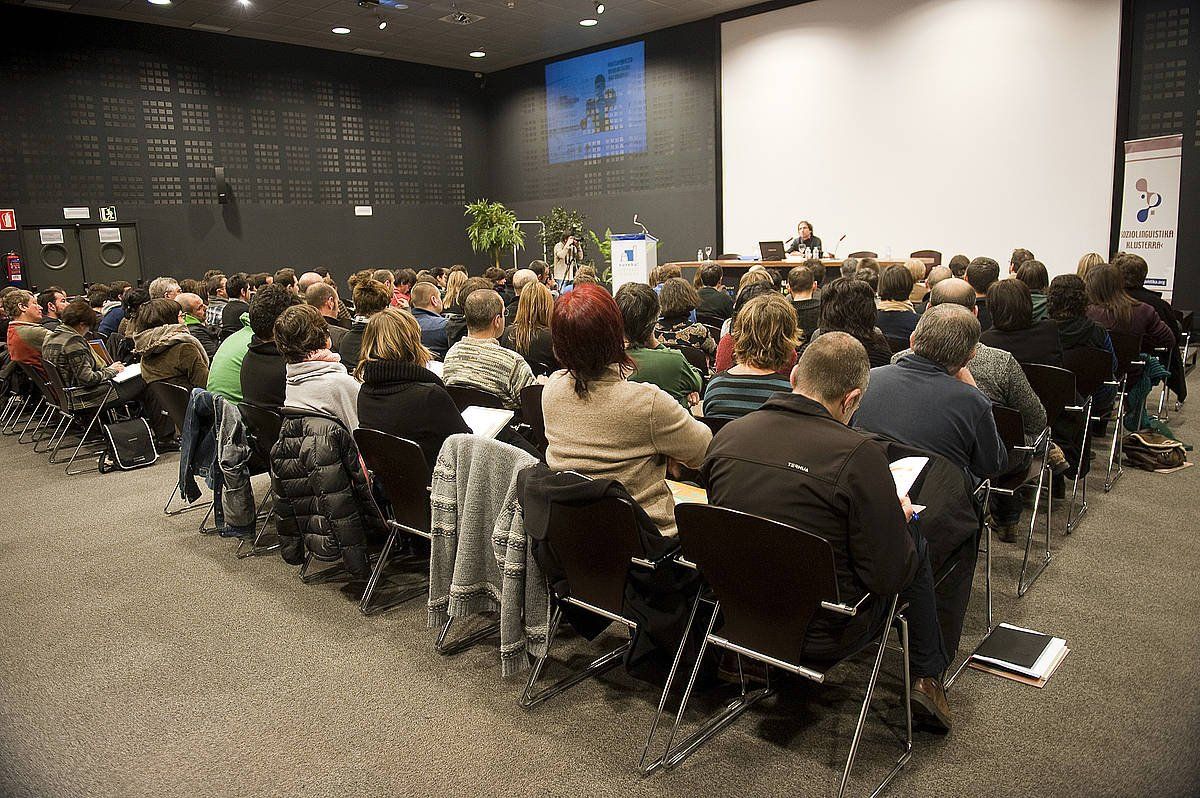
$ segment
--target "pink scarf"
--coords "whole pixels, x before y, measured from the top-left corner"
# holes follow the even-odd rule
[[[330,349],[325,348],[309,353],[304,362],[333,362],[337,363],[341,362],[340,355],[331,351]]]

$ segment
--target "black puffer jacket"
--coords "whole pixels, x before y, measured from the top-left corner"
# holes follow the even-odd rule
[[[348,572],[364,577],[370,572],[367,542],[386,535],[386,526],[371,496],[369,484],[351,433],[335,417],[284,409],[280,436],[272,451],[272,483],[278,502],[276,511],[283,560],[291,564],[301,564],[309,551],[324,560],[342,559]]]

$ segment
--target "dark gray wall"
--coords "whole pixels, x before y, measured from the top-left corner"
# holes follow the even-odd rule
[[[63,206],[88,206],[116,205],[119,220],[137,220],[147,278],[159,273],[197,274],[215,266],[253,271],[324,264],[342,275],[362,266],[443,265],[484,260],[471,253],[464,234],[463,203],[484,193],[487,167],[483,89],[471,73],[209,34],[2,6],[0,24],[12,34],[0,56],[3,83],[0,120],[0,207],[16,207],[19,224],[62,223]],[[225,165],[235,200],[230,206],[217,204],[213,166]],[[19,249],[15,234],[0,234],[0,250]],[[373,204],[374,217],[354,217],[353,205]]]
[[[544,61],[487,75],[487,84],[490,158],[489,187],[492,196],[516,209],[523,219],[546,213],[554,205],[580,210],[588,216],[588,225],[602,237],[607,227],[618,233],[637,231],[631,220],[635,212],[662,242],[659,260],[693,260],[698,246],[716,244],[715,134],[714,117],[717,57],[715,20],[707,20],[645,35],[647,126],[647,152],[605,159],[548,165],[545,98]],[[533,258],[537,245],[533,240],[523,259]]]

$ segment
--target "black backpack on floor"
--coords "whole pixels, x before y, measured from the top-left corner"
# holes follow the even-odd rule
[[[98,468],[101,473],[107,473],[116,469],[130,470],[152,465],[158,459],[158,453],[148,424],[144,418],[139,417],[102,425],[103,430],[109,444],[108,448],[99,455]]]

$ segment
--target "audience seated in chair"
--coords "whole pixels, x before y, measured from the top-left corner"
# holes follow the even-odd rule
[[[312,412],[334,417],[344,426],[348,434],[358,427],[357,402],[360,385],[356,379],[348,374],[338,355],[330,351],[329,326],[318,310],[310,305],[298,305],[285,309],[274,324],[275,344],[287,363],[284,409]]]
[[[199,340],[190,333],[184,322],[184,313],[176,299],[152,299],[139,309],[133,338],[135,351],[141,362],[141,376],[147,384],[166,379],[189,389],[207,386],[209,374],[209,358]]]
[[[715,372],[726,371],[734,365],[734,350],[737,342],[732,334],[733,324],[739,311],[750,301],[760,295],[775,293],[774,288],[766,271],[747,273],[742,280],[734,304],[733,315],[725,321],[722,331],[722,336],[718,343],[714,366]]]
[[[60,315],[65,310],[67,303],[67,296],[63,289],[56,287],[51,287],[38,293],[37,300],[42,310],[42,318],[40,323],[48,330],[54,330],[60,323]]]
[[[630,381],[651,383],[664,390],[683,406],[688,407],[699,403],[699,392],[702,386],[701,375],[678,350],[667,348],[658,341],[654,332],[660,308],[658,295],[647,284],[630,282],[621,286],[614,298],[622,316],[629,357],[635,363],[635,370],[629,377]]]
[[[558,369],[558,365],[553,353],[552,338],[549,325],[553,310],[554,301],[549,289],[538,281],[523,287],[517,305],[514,323],[506,328],[499,340],[501,345],[520,354],[529,364],[536,376],[547,375]]]
[[[244,272],[238,272],[228,278],[226,285],[228,300],[222,311],[219,332],[221,341],[243,329],[242,315],[248,312],[250,303],[254,290],[250,280],[250,276]]]
[[[277,346],[274,337],[274,325],[284,311],[303,302],[286,284],[274,283],[259,290],[251,303],[249,314],[249,323],[252,335],[240,367],[240,386],[242,394],[242,401],[265,408],[276,410],[284,405],[286,380],[286,361]]]
[[[876,325],[886,338],[907,341],[914,330],[919,317],[910,298],[914,289],[914,283],[911,272],[904,266],[890,266],[885,269],[880,277],[879,288],[880,301],[876,315]]]
[[[1047,316],[1047,300],[1045,292],[1049,284],[1049,278],[1046,266],[1039,261],[1031,259],[1023,262],[1016,272],[1016,278],[1028,287],[1031,295],[1032,313],[1033,322],[1043,321]]]
[[[1182,342],[1183,334],[1178,316],[1170,303],[1163,299],[1161,293],[1147,289],[1144,285],[1148,271],[1148,265],[1142,256],[1126,253],[1118,253],[1111,264],[1121,272],[1126,293],[1133,299],[1146,304],[1153,308],[1160,319],[1171,331],[1177,346]],[[1168,384],[1182,402],[1187,396],[1186,377],[1181,355],[1173,351],[1170,358],[1170,363],[1163,363],[1171,370],[1171,377]]]
[[[699,299],[696,289],[680,276],[666,279],[659,292],[660,316],[655,328],[655,336],[662,345],[674,349],[689,347],[701,350],[710,357],[715,354],[717,345],[705,325],[695,320]]]
[[[556,301],[551,329],[562,369],[547,380],[542,401],[548,447],[545,460],[552,470],[575,470],[589,477],[615,479],[621,482],[664,535],[676,535],[672,495],[664,479],[673,460],[695,469],[701,464],[712,433],[692,416],[679,403],[655,385],[627,380],[635,365],[624,348],[624,321],[614,299],[600,286],[582,284]]]
[[[466,271],[451,271],[446,279],[445,294],[443,298],[444,314],[448,316],[456,315],[462,316],[462,307],[460,293],[468,278]]]
[[[194,336],[200,343],[210,361],[219,346],[220,338],[218,330],[205,322],[207,307],[203,299],[198,294],[182,292],[176,296],[175,300],[183,310],[183,320],[188,332]]]
[[[1118,368],[1118,362],[1108,331],[1087,316],[1088,301],[1085,282],[1074,273],[1055,276],[1047,291],[1047,307],[1049,319],[1056,324],[1064,354],[1079,348],[1093,348],[1110,353],[1113,373]],[[1111,405],[1116,389],[1111,386],[1103,386],[1097,394],[1094,402],[1096,410],[1106,412]]]
[[[1148,353],[1157,348],[1175,346],[1175,339],[1170,329],[1158,316],[1154,308],[1129,296],[1124,289],[1124,279],[1120,271],[1112,265],[1101,264],[1090,269],[1085,282],[1089,301],[1087,316],[1107,330],[1125,332],[1140,336],[1142,340],[1142,351]]]
[[[875,293],[868,283],[858,279],[841,277],[831,282],[823,289],[819,327],[810,338],[810,342],[826,332],[846,332],[863,344],[873,368],[890,362],[892,352],[884,335],[876,326],[876,314]]]
[[[330,349],[336,352],[343,338],[347,333],[347,329],[338,324],[337,314],[339,302],[336,289],[322,281],[318,281],[308,286],[304,291],[303,296],[306,303],[315,308],[326,322],[331,343]]]
[[[786,376],[794,359],[799,337],[795,313],[790,302],[778,294],[768,293],[753,297],[739,312],[734,323],[736,343],[734,355],[738,365],[714,375],[705,390],[703,408],[705,417],[737,418],[757,409],[775,393],[791,391],[791,386]]]
[[[451,308],[446,309],[447,321],[446,331],[448,341],[451,347],[463,338],[467,333],[464,305],[467,297],[474,291],[484,289],[493,290],[491,281],[482,277],[471,277],[466,279],[459,291],[456,302],[457,306],[457,311]]]
[[[359,365],[362,342],[370,317],[390,306],[391,296],[384,285],[378,281],[368,277],[357,282],[353,290],[353,300],[355,309],[350,328],[343,337],[337,349],[344,365],[352,371]]]
[[[986,304],[987,291],[999,278],[999,265],[994,259],[986,257],[978,257],[970,261],[965,271],[964,279],[971,285],[975,292],[978,311],[977,316],[982,332],[991,327],[991,319]]]
[[[874,379],[863,344],[844,332],[829,332],[807,347],[792,374],[793,392],[772,397],[763,408],[725,426],[712,442],[703,466],[711,503],[784,522],[827,539],[833,548],[841,600],[853,604],[868,591],[876,595],[865,611],[847,619],[823,614],[809,626],[802,655],[820,660],[846,657],[878,634],[887,617],[887,599],[898,592],[906,603],[911,640],[914,710],[939,729],[950,730],[951,715],[941,679],[950,662],[939,621],[928,547],[917,526],[909,524],[914,512],[907,496],[897,499],[883,447],[846,425]]]
[[[1057,326],[1050,320],[1034,321],[1031,291],[1021,279],[1008,279],[995,282],[987,291],[987,305],[993,326],[981,334],[980,341],[989,346],[1009,351],[1021,363],[1062,367],[1062,348]]]
[[[75,407],[96,407],[110,395],[109,380],[125,367],[118,361],[108,365],[98,362],[96,354],[89,345],[86,336],[98,322],[97,315],[86,300],[76,299],[67,304],[60,314],[60,324],[50,332],[43,343],[42,354],[43,361],[52,363],[58,370],[66,387],[82,389],[74,392],[71,401]]]
[[[7,331],[7,343],[9,356],[14,362],[28,365],[40,370],[42,362],[42,347],[50,330],[40,324],[42,317],[42,309],[31,292],[18,289],[5,294],[3,300],[4,311],[9,320]]]
[[[713,263],[700,267],[698,276],[701,284],[698,290],[699,303],[696,309],[697,315],[724,320],[730,318],[733,312],[733,300],[725,289],[723,282],[723,271],[720,265]]]
[[[807,262],[791,269],[787,276],[787,287],[799,328],[798,333],[802,341],[807,341],[811,335],[819,326],[821,299],[817,294],[818,288],[818,279],[812,267]]]
[[[518,410],[520,406],[520,390],[536,381],[529,366],[521,355],[500,345],[498,340],[505,330],[503,301],[496,291],[472,290],[464,302],[467,336],[451,347],[444,360],[443,380],[447,384],[473,388],[498,396],[506,409]]]
[[[239,328],[224,339],[212,360],[207,390],[235,404],[242,402],[244,398],[243,385],[243,363],[254,340],[255,333],[251,324],[251,310],[258,307],[258,315],[263,316],[262,309],[265,306],[270,317],[269,324],[273,325],[279,314],[293,302],[291,294],[278,287],[268,292],[265,298],[260,299],[259,292],[255,293],[239,319]],[[282,402],[283,365],[278,370],[280,388],[278,395]],[[227,314],[230,308],[237,308],[238,304],[232,299],[226,306]],[[268,373],[254,374],[251,379],[263,379]],[[237,283],[241,276],[237,275],[229,279],[231,284]]]
[[[359,425],[410,440],[419,445],[431,470],[445,439],[451,435],[471,432],[440,379],[424,366],[434,358],[421,342],[421,330],[412,315],[395,308],[388,308],[372,315],[363,338],[362,358],[355,374],[364,381],[358,396]]]
[[[416,282],[413,287],[410,296],[411,313],[417,321],[421,331],[421,339],[424,346],[439,360],[445,357],[449,347],[446,331],[447,320],[442,314],[442,304],[440,292],[435,282]]]

